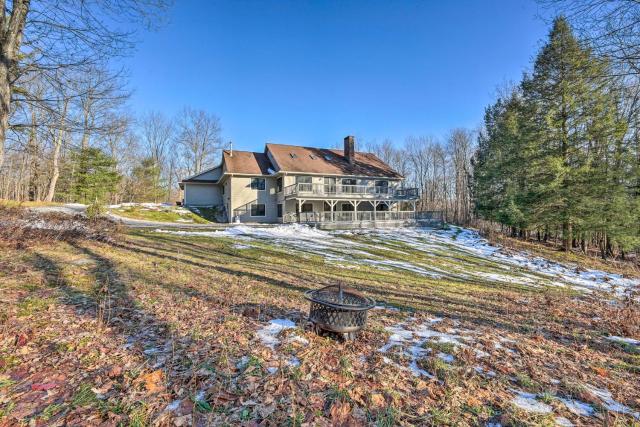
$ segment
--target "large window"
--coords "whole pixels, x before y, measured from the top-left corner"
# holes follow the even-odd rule
[[[385,180],[377,180],[375,181],[375,185],[376,193],[379,194],[387,194],[389,191],[389,182]]]
[[[342,186],[342,193],[353,193],[357,190],[356,189],[357,180],[352,178],[344,178],[341,180]]]
[[[251,216],[254,217],[264,217],[265,215],[265,204],[251,204]]]
[[[251,189],[254,190],[265,190],[265,179],[263,178],[252,178],[251,183]]]
[[[310,176],[296,176],[296,183],[303,184],[311,184],[312,182],[312,177]]]

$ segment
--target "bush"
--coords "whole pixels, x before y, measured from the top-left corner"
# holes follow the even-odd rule
[[[90,220],[94,220],[102,216],[106,213],[106,209],[103,205],[96,201],[88,206],[86,210],[86,214],[87,216]]]

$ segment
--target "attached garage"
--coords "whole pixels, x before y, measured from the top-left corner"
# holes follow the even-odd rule
[[[186,206],[202,207],[209,206],[218,206],[223,204],[223,200],[221,187],[219,180],[222,174],[222,167],[218,166],[195,175],[183,180],[180,184],[180,188],[183,189],[183,204]]]

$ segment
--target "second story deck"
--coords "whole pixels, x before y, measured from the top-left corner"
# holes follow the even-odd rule
[[[418,188],[396,188],[383,186],[357,185],[329,184],[305,183],[298,183],[284,187],[284,194],[285,198],[294,198],[298,197],[313,198],[357,199],[375,199],[404,200],[417,200],[419,196]]]

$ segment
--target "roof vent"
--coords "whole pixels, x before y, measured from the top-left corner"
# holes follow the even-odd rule
[[[297,155],[294,153],[289,153],[291,158],[295,159],[296,157],[297,159]]]
[[[317,159],[315,158],[317,157],[312,154],[309,154],[309,157],[313,160]]]

